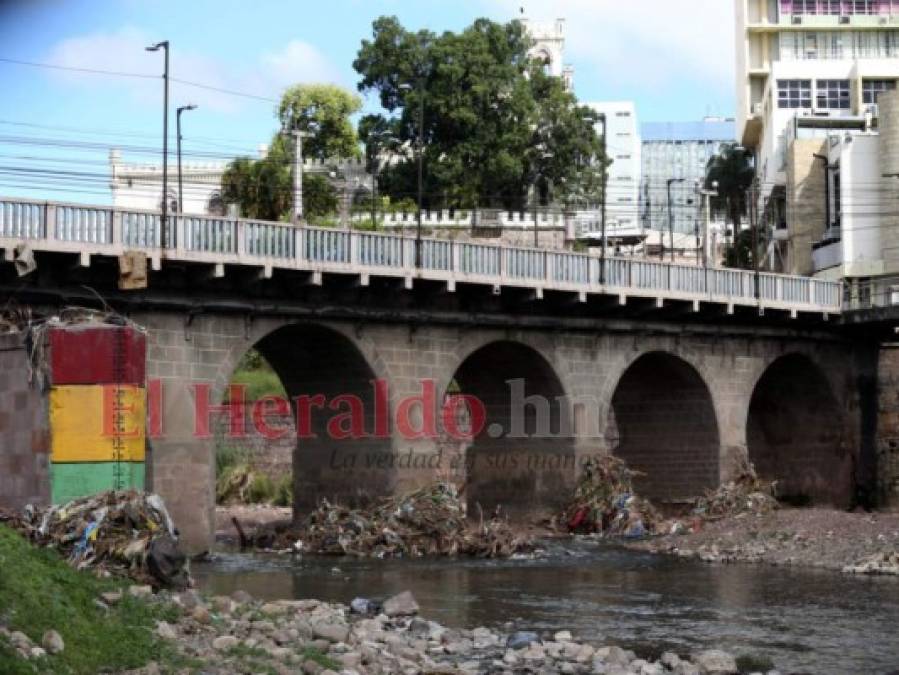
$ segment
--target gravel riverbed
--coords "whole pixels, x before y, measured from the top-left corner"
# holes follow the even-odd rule
[[[614,646],[594,646],[579,641],[564,629],[547,636],[523,631],[503,633],[482,627],[464,630],[452,629],[418,616],[418,605],[411,594],[406,591],[379,603],[359,598],[348,606],[313,600],[257,601],[241,590],[230,596],[203,597],[194,591],[150,596],[148,590],[133,586],[130,592],[147,596],[149,602],[168,602],[178,606],[180,618],[174,623],[160,622],[156,629],[161,638],[175,642],[177,649],[207,675],[263,672],[320,675],[476,674],[548,674],[665,675],[709,675],[739,672],[734,656],[719,650],[706,650],[692,655],[663,654],[655,661],[640,660],[633,652]],[[160,671],[153,663],[131,675],[154,675]]]

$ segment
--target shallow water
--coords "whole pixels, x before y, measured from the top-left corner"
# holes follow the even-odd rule
[[[454,627],[471,628],[481,625],[498,628],[514,620],[516,629],[569,630],[581,640],[630,648],[642,656],[655,656],[667,649],[683,654],[702,648],[722,648],[735,654],[767,655],[782,672],[850,674],[887,673],[899,666],[899,580],[892,578],[853,578],[830,572],[742,565],[720,566],[631,552],[600,542],[548,543],[548,556],[535,560],[357,560],[333,558],[293,558],[258,554],[220,553],[210,562],[193,566],[201,588],[220,595],[243,589],[260,598],[312,598],[347,603],[355,597],[382,598],[409,588],[415,594],[425,616]]]

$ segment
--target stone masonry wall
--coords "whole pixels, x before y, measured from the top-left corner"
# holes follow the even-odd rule
[[[899,346],[886,346],[881,349],[878,368],[878,411],[876,443],[878,474],[878,501],[885,506],[892,508],[899,508]]]
[[[36,385],[29,382],[30,368],[28,355],[23,344],[24,335],[18,333],[0,336],[0,508],[19,509],[30,503],[40,506],[50,504],[49,460],[50,456],[48,398]]]

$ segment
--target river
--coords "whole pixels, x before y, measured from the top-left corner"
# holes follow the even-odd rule
[[[743,565],[721,566],[632,552],[608,544],[583,541],[547,544],[547,556],[531,560],[364,560],[316,557],[299,559],[265,554],[219,553],[209,562],[194,565],[193,572],[202,590],[225,595],[241,588],[262,599],[310,598],[347,603],[355,597],[382,598],[407,589],[413,591],[423,615],[450,626],[473,628],[480,625],[502,629],[508,621],[518,629],[543,631],[570,630],[577,638],[597,644],[617,644],[647,657],[669,650],[684,654],[698,649],[722,648],[736,655],[768,656],[781,672],[850,674],[889,673],[899,666],[899,578],[852,578],[832,572]]]

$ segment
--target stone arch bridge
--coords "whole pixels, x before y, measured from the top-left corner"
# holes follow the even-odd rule
[[[235,366],[250,347],[260,350],[279,375],[298,415],[296,397],[322,395],[325,406],[306,409],[310,435],[298,439],[294,459],[295,509],[300,514],[324,497],[356,503],[411,488],[440,476],[464,481],[469,504],[490,510],[500,505],[514,517],[556,508],[573,485],[581,462],[592,454],[613,452],[644,474],[638,489],[657,499],[676,500],[691,497],[730,479],[748,456],[765,476],[781,479],[784,493],[844,506],[851,502],[860,458],[860,419],[855,357],[850,347],[826,334],[786,334],[775,329],[742,330],[615,320],[594,331],[506,326],[435,325],[265,316],[249,322],[241,315],[201,313],[186,326],[182,313],[134,312],[131,317],[148,328],[148,377],[162,382],[164,435],[149,442],[148,467],[150,485],[164,496],[189,540],[202,548],[214,529],[214,442],[196,436],[197,384],[207,384],[212,406],[221,403]],[[424,423],[419,401],[425,382],[433,382],[438,413],[447,392],[475,396],[484,405],[484,430],[471,441],[442,434],[420,438],[396,427],[398,409],[412,400],[410,424],[416,433]],[[363,404],[364,438],[335,438],[326,425],[347,407],[328,407],[338,396],[354,396]],[[383,383],[388,432],[376,434],[377,396],[374,381]],[[541,406],[547,410],[548,434],[537,433]],[[521,433],[514,437],[513,408],[522,412]],[[518,400],[512,390],[521,381]]]
[[[325,497],[358,502],[407,489],[440,476],[464,482],[469,505],[519,516],[559,507],[586,457],[615,452],[644,474],[638,489],[660,500],[681,500],[729,479],[749,457],[764,475],[780,480],[787,496],[848,506],[860,485],[881,490],[880,464],[899,467],[897,441],[892,436],[879,445],[878,404],[889,403],[876,384],[882,339],[841,319],[840,286],[819,280],[574,253],[392,235],[299,227],[237,219],[171,216],[165,251],[161,248],[159,213],[0,199],[0,303],[50,312],[72,305],[114,308],[148,330],[147,377],[161,384],[162,434],[148,439],[147,486],[164,496],[191,550],[208,549],[214,533],[214,440],[197,434],[198,391],[208,392],[208,405],[220,405],[236,365],[248,350],[256,347],[274,367],[291,399],[298,438],[293,460],[296,514]],[[471,440],[444,431],[453,425],[479,428]],[[429,433],[426,410],[433,407],[444,433]]]

